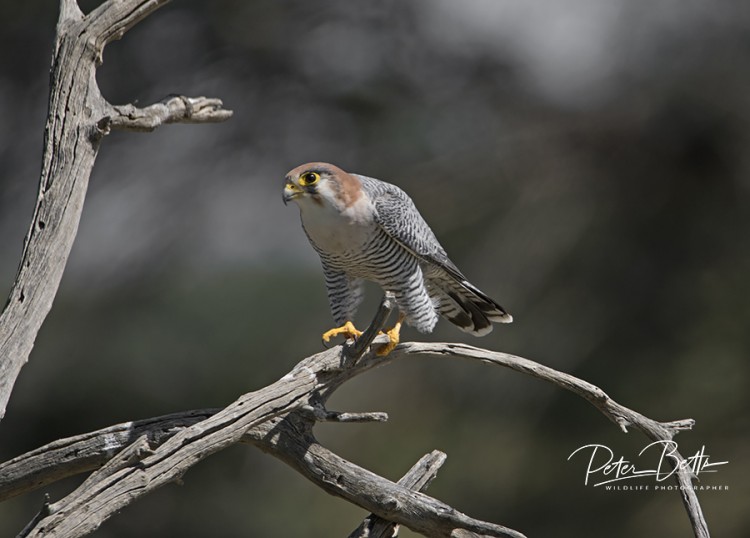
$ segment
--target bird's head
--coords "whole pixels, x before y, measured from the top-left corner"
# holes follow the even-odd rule
[[[291,201],[296,202],[301,208],[307,205],[330,206],[340,209],[347,207],[359,198],[361,191],[361,184],[358,179],[332,164],[317,162],[300,165],[286,174],[283,195],[283,200],[285,204]]]

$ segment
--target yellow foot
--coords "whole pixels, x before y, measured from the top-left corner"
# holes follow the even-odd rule
[[[381,346],[382,347],[375,353],[379,356],[385,356],[389,354],[398,344],[400,340],[400,331],[402,324],[403,318],[401,315],[399,319],[392,329],[388,330],[385,334],[389,337],[389,342]]]
[[[353,339],[361,336],[362,332],[356,329],[351,321],[347,321],[343,326],[331,329],[323,334],[322,338],[325,343],[329,343],[330,339],[338,335],[344,335],[348,339]]]

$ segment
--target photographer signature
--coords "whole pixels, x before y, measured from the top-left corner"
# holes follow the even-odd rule
[[[677,451],[678,445],[673,441],[655,441],[646,446],[639,452],[638,457],[642,456],[647,452],[660,451],[658,463],[656,468],[638,469],[636,465],[620,456],[616,459],[613,451],[605,445],[597,444],[588,444],[577,449],[569,455],[568,461],[577,454],[590,451],[590,455],[584,481],[585,486],[591,481],[594,487],[635,478],[654,477],[658,483],[668,479],[681,469],[687,468],[697,477],[700,473],[711,472],[717,472],[713,467],[727,464],[728,461],[711,462],[704,445],[693,455],[687,458],[678,465],[670,456],[674,456]]]

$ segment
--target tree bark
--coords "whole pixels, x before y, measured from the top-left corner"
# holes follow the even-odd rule
[[[96,68],[102,61],[103,48],[168,1],[166,0],[109,0],[84,17],[75,0],[61,0],[51,69],[51,83],[40,182],[30,227],[25,239],[18,272],[0,319],[0,421],[4,416],[13,387],[22,367],[27,361],[40,328],[50,310],[77,232],[89,180],[101,140],[112,129],[147,131],[166,123],[180,122],[197,123],[224,121],[232,115],[218,99],[175,97],[142,109],[133,105],[113,106],[103,98],[96,82]]]
[[[207,456],[240,441],[249,442],[280,459],[326,491],[365,508],[383,520],[402,525],[428,536],[482,536],[523,537],[521,533],[503,526],[474,519],[430,497],[401,486],[348,462],[319,445],[312,432],[316,420],[334,420],[338,414],[325,411],[325,402],[337,388],[356,375],[391,362],[414,357],[450,356],[505,367],[551,383],[583,397],[626,433],[629,426],[638,429],[653,440],[670,440],[678,433],[693,426],[691,419],[668,422],[657,422],[612,400],[598,387],[573,376],[520,357],[459,344],[443,343],[403,343],[384,358],[375,353],[384,336],[371,340],[371,346],[362,350],[362,343],[381,329],[392,306],[387,297],[360,342],[327,350],[302,360],[293,370],[273,384],[243,396],[222,411],[202,410],[115,426],[76,438],[59,441],[0,465],[0,476],[12,477],[0,482],[0,490],[5,497],[80,471],[80,463],[85,460],[89,466],[105,463],[75,491],[54,505],[47,505],[28,528],[28,536],[84,536],[136,499],[171,481],[180,481],[184,472]],[[682,456],[675,452],[670,459],[696,537],[706,538],[710,535],[692,484],[692,476]],[[71,453],[73,447],[81,452],[81,458],[55,460]],[[377,413],[360,416],[372,420],[382,420]],[[174,436],[165,438],[165,424],[169,424]]]

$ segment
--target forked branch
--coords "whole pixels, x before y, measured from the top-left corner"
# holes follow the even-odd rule
[[[436,450],[424,456],[398,481],[398,485],[417,491],[422,492],[427,489],[436,476],[439,469],[448,457],[443,452]],[[370,514],[347,538],[390,538],[397,535],[398,525],[383,519],[375,514]]]
[[[90,176],[101,139],[113,128],[148,131],[168,122],[201,123],[223,121],[231,117],[231,111],[223,109],[220,99],[173,97],[148,107],[138,108],[132,105],[113,106],[103,98],[96,83],[95,70],[102,61],[104,47],[164,4],[168,0],[108,0],[86,16],[81,12],[75,0],[61,0],[55,47],[51,69],[51,83],[42,168],[36,204],[25,241],[17,275],[0,319],[0,421],[3,417],[18,374],[28,359],[38,332],[51,307],[76,235]]]
[[[520,357],[459,344],[435,343],[402,343],[388,356],[380,357],[372,352],[385,337],[381,337],[358,359],[349,352],[350,346],[339,346],[304,359],[288,374],[272,385],[244,396],[223,410],[202,410],[120,425],[66,440],[62,440],[0,465],[0,486],[4,498],[36,488],[65,476],[93,468],[111,460],[118,450],[128,450],[113,464],[108,464],[91,475],[82,487],[60,501],[46,507],[46,514],[30,530],[29,536],[47,535],[53,530],[67,536],[80,536],[94,529],[111,515],[139,497],[169,482],[179,480],[185,471],[209,455],[239,441],[253,444],[285,462],[325,490],[366,509],[385,521],[404,525],[427,536],[450,536],[460,531],[480,536],[523,536],[517,531],[471,518],[432,498],[391,482],[333,454],[316,441],[312,431],[315,420],[331,418],[325,411],[325,401],[345,381],[372,368],[411,357],[452,356],[509,368],[555,384],[586,399],[623,430],[628,426],[638,429],[654,440],[671,440],[676,433],[692,426],[692,420],[659,423],[617,403],[596,386],[570,375]],[[708,531],[693,487],[684,487],[680,490],[697,538],[708,537]],[[692,479],[682,456],[676,453],[673,457],[678,483],[690,486]],[[390,312],[391,304],[385,299],[372,326],[376,334]],[[80,451],[81,458],[69,458],[73,447]]]

